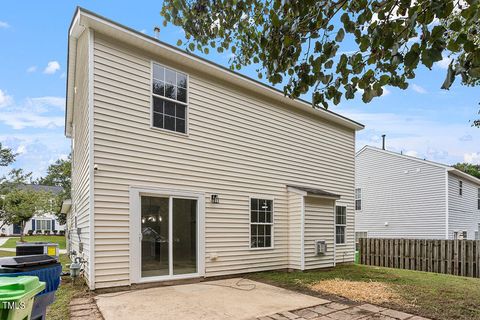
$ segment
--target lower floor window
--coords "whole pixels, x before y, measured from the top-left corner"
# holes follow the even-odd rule
[[[44,220],[38,220],[37,218],[36,223],[36,228],[34,229],[41,230],[51,230],[52,221],[51,220],[47,220],[43,219]]]
[[[251,230],[250,231],[251,235],[250,244],[251,248],[271,248],[273,245],[272,240],[273,230],[273,200],[265,199],[251,198],[250,205],[250,226]]]
[[[345,244],[346,242],[346,207],[344,206],[336,206],[335,211],[335,224],[336,244]]]

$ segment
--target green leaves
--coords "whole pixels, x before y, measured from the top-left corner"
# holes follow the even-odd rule
[[[315,1],[250,0],[200,1],[164,0],[161,14],[166,21],[182,27],[185,31],[187,50],[209,54],[209,48],[216,48],[218,53],[233,52],[230,68],[235,70],[253,63],[259,66],[259,78],[263,77],[272,84],[285,83],[283,92],[291,98],[296,98],[313,89],[313,101],[316,106],[328,107],[328,103],[338,104],[343,97],[352,100],[360,87],[363,91],[361,100],[368,102],[382,95],[385,86],[407,89],[409,79],[413,79],[420,62],[430,69],[446,55],[454,60],[449,67],[442,88],[449,89],[457,76],[461,76],[463,84],[480,85],[480,25],[477,20],[480,15],[480,0],[467,0],[468,5],[454,7],[454,0],[418,0],[414,2],[403,0],[366,1],[343,1],[333,4]]]

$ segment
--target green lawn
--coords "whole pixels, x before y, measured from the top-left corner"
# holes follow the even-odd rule
[[[350,284],[356,284],[360,287],[370,285],[374,282],[380,286],[388,288],[396,296],[400,298],[382,303],[380,305],[415,314],[436,319],[480,319],[480,279],[414,271],[358,265],[345,265],[326,271],[290,272],[267,272],[254,274],[249,277],[255,280],[262,281],[286,288],[320,296],[331,297],[332,292],[315,291],[312,285],[317,284],[322,285],[322,280],[330,280],[337,279],[338,283],[345,279]],[[359,293],[360,301],[364,300]]]
[[[59,245],[59,249],[65,249],[66,247],[66,237],[64,236],[55,236],[37,235],[34,235],[30,236],[24,236],[24,241],[31,242],[49,242],[58,243]],[[17,243],[15,242],[20,241],[20,237],[12,237],[6,241],[0,248],[15,248]]]

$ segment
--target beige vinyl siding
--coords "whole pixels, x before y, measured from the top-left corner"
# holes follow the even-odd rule
[[[230,274],[289,267],[289,198],[286,184],[305,185],[321,188],[341,195],[343,200],[353,205],[354,169],[354,131],[288,108],[284,108],[233,87],[228,87],[204,74],[200,75],[167,61],[144,55],[137,49],[132,49],[104,38],[96,33],[94,56],[94,162],[100,167],[95,176],[95,263],[97,288],[129,284],[129,186],[158,187],[201,192],[206,193],[205,224],[205,260],[206,276]],[[188,135],[176,134],[150,128],[150,75],[151,59],[189,74]],[[251,250],[249,237],[250,223],[249,197],[259,195],[274,197],[274,249]],[[211,204],[209,197],[211,193],[219,194],[220,204]],[[212,254],[218,255],[218,259],[210,260]],[[353,243],[353,233],[349,240]]]
[[[305,269],[314,269],[334,266],[335,262],[334,251],[335,244],[334,231],[334,210],[335,200],[320,199],[311,197],[305,197],[305,234],[304,238],[305,262]],[[327,244],[327,250],[326,254],[320,255],[316,255],[315,250],[315,240],[325,240]]]
[[[463,231],[467,231],[467,238],[471,240],[475,240],[475,232],[479,231],[480,217],[480,211],[477,206],[478,196],[478,189],[480,185],[474,183],[470,181],[449,173],[448,179],[449,191],[449,198],[448,202],[449,206],[449,238],[453,239],[455,231],[460,233]],[[459,195],[459,181],[463,181],[463,190],[462,195]]]
[[[446,168],[400,155],[394,154],[377,149],[366,148],[356,156],[356,188],[362,188],[362,209],[355,214],[355,227],[357,232],[368,232],[368,237],[444,239],[446,232]]]
[[[302,222],[303,200],[303,196],[298,194],[294,192],[288,192],[288,268],[301,270],[302,268],[301,260],[302,260],[301,244]]]
[[[90,186],[90,176],[89,157],[90,153],[89,146],[89,127],[88,106],[89,96],[88,91],[89,87],[88,66],[88,32],[84,32],[79,38],[77,42],[76,76],[74,85],[76,89],[76,93],[74,98],[73,119],[74,132],[72,138],[73,149],[72,158],[72,206],[69,216],[68,226],[70,231],[70,236],[71,250],[75,250],[82,257],[88,261],[90,254]],[[77,226],[82,232],[78,235],[74,225],[75,215],[77,219]],[[88,263],[85,272],[86,278],[89,279],[90,269]],[[79,242],[83,243],[83,252],[80,252]]]

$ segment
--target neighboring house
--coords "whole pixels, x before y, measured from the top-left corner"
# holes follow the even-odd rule
[[[140,283],[177,279],[198,278],[277,269],[308,269],[326,267],[354,260],[354,176],[355,134],[363,125],[323,109],[314,109],[308,102],[288,99],[277,90],[83,9],[79,8],[74,17],[69,33],[66,135],[72,139],[72,204],[63,209],[68,212],[69,249],[86,260],[85,276],[91,289],[124,286]],[[316,246],[325,250],[326,243],[326,252],[316,254]]]
[[[65,226],[60,224],[57,220],[56,215],[52,212],[48,212],[40,214],[34,215],[32,219],[27,222],[23,231],[24,234],[28,234],[29,231],[32,230],[34,234],[41,231],[42,235],[45,231],[49,231],[53,234],[54,229],[58,232],[63,231]],[[16,224],[1,226],[0,233],[1,235],[12,236],[20,235],[22,232],[21,226]],[[61,187],[30,184],[24,186],[24,188],[28,188],[36,190],[50,192],[55,195],[59,193],[63,190]],[[2,224],[0,220],[0,225]]]
[[[480,223],[480,179],[476,178],[450,166],[368,146],[364,146],[356,155],[356,168],[355,189],[356,203],[355,225],[356,237],[377,237],[431,239],[478,239]]]

